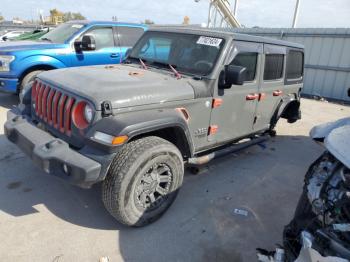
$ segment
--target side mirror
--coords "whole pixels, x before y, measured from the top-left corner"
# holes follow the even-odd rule
[[[233,85],[243,85],[246,78],[246,68],[241,66],[230,65],[226,65],[223,73],[221,78],[220,85],[222,89],[225,89],[229,88]]]
[[[94,37],[90,35],[84,35],[82,39],[82,50],[85,51],[91,51],[96,49],[96,45]]]
[[[81,41],[78,40],[74,42],[74,47],[77,53],[78,52],[87,51],[91,51],[96,49],[96,45],[94,37],[89,35],[84,35]]]

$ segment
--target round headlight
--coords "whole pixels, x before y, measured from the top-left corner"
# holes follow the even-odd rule
[[[91,123],[93,116],[93,110],[90,105],[86,104],[84,108],[84,116],[87,122],[90,123]]]
[[[92,121],[94,113],[93,109],[88,103],[84,101],[79,101],[81,102],[77,103],[73,110],[72,114],[72,118],[73,122],[77,128],[82,129],[84,129],[88,127],[88,126]]]

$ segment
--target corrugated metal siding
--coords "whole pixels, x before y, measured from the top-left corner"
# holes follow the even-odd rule
[[[347,91],[350,86],[350,28],[298,28],[294,29],[290,28],[283,29],[271,28],[238,28],[234,29],[227,29],[235,32],[270,37],[303,44],[305,47],[305,77],[303,94],[315,95],[338,100],[350,101],[347,95]]]

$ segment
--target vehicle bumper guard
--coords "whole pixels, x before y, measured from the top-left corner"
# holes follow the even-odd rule
[[[90,187],[99,177],[101,170],[101,164],[85,156],[70,148],[68,144],[60,139],[53,137],[48,133],[33,125],[24,117],[12,110],[8,111],[7,120],[4,127],[5,134],[9,140],[15,144],[24,152],[40,167],[46,172],[53,175],[64,179],[73,184],[83,187]]]

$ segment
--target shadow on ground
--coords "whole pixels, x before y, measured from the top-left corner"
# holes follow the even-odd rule
[[[187,174],[182,188],[175,203],[161,219],[146,228],[128,228],[116,223],[103,207],[99,185],[87,191],[71,186],[62,181],[47,175],[34,166],[15,146],[6,141],[5,137],[1,135],[0,140],[0,210],[17,218],[42,211],[42,206],[60,219],[79,226],[94,229],[117,230],[116,246],[125,261],[255,261],[255,247],[273,249],[275,244],[281,242],[283,226],[291,219],[300,193],[302,189],[304,175],[308,167],[323,150],[305,136],[279,136],[261,145],[252,147],[244,151],[216,160],[203,167],[197,176]],[[232,211],[236,208],[248,211],[248,216],[237,215]]]

